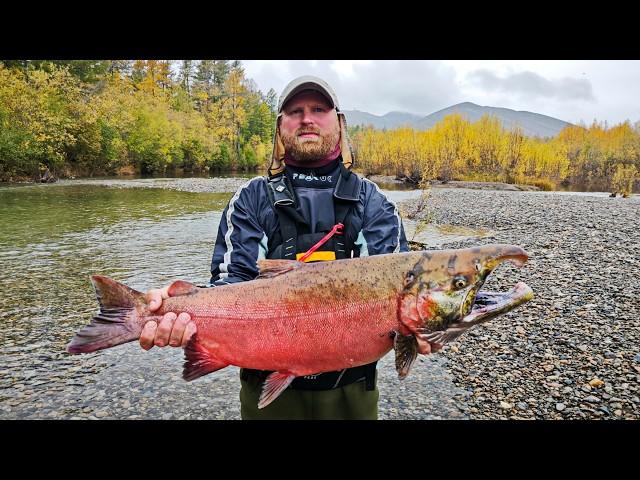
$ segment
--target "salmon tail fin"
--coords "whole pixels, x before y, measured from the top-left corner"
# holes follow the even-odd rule
[[[196,332],[190,339],[185,348],[185,361],[183,371],[183,377],[186,381],[190,381],[226,367],[228,364],[215,359],[198,341]]]
[[[67,346],[67,351],[72,354],[92,352],[129,342],[138,339],[142,330],[142,324],[137,321],[136,305],[145,302],[144,294],[132,289],[125,285],[107,277],[95,275],[91,277],[96,293],[97,299],[100,305],[100,312],[93,317],[91,323],[77,332],[75,336]]]

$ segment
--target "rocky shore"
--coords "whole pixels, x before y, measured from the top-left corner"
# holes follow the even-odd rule
[[[430,218],[434,223],[491,229],[493,237],[449,243],[445,248],[460,248],[489,243],[509,243],[521,245],[531,254],[527,265],[519,270],[509,264],[499,267],[485,284],[487,289],[506,290],[521,279],[532,287],[536,296],[528,304],[472,330],[447,347],[443,353],[456,385],[466,392],[458,402],[463,412],[476,419],[640,419],[640,304],[637,275],[640,268],[640,198],[636,195],[629,199],[610,198],[604,194],[565,195],[556,193],[432,189],[426,209],[416,213],[418,202],[410,202],[405,208],[418,218]]]
[[[479,190],[517,191],[540,191],[539,187],[531,185],[512,184],[501,182],[486,182],[464,181],[455,181],[453,180],[445,182],[434,180],[430,182],[431,188],[459,188]],[[417,188],[416,184],[408,181],[399,179],[395,176],[379,175],[373,175],[366,178],[372,181],[379,183],[390,185],[405,185]]]
[[[88,185],[105,186],[115,188],[159,188],[187,192],[210,193],[217,193],[234,192],[245,183],[258,174],[250,175],[245,178],[237,177],[193,178],[160,178],[138,179],[126,180],[128,179],[94,179],[62,180],[58,181],[56,185]]]

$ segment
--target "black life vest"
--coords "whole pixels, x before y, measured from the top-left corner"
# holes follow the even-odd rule
[[[280,233],[269,240],[267,258],[297,260],[331,230],[334,225],[316,225],[313,233],[306,219],[302,216],[297,208],[294,191],[290,181],[286,174],[282,174],[267,179],[267,191],[272,205],[278,216],[280,227]],[[352,212],[359,199],[360,185],[361,180],[344,167],[340,161],[340,173],[333,194],[333,202],[335,222],[344,224],[343,234],[332,237],[306,260],[310,262],[350,258],[359,256],[359,250],[353,247],[359,233],[350,228]]]
[[[269,240],[267,258],[297,260],[332,229],[334,225],[316,225],[316,232],[311,233],[309,224],[297,209],[295,193],[291,182],[284,172],[266,179],[268,194],[273,207],[278,216],[280,227],[280,233]],[[340,162],[340,173],[333,194],[335,222],[344,224],[343,233],[334,235],[308,258],[306,262],[325,261],[350,258],[359,256],[359,250],[355,248],[358,232],[352,231],[350,219],[359,199],[361,184],[361,179],[350,171]],[[376,361],[362,366],[296,378],[288,388],[304,390],[327,390],[342,387],[354,382],[364,380],[367,390],[375,390]],[[272,372],[246,369],[242,369],[242,377],[246,379],[250,376],[256,376],[263,380]]]

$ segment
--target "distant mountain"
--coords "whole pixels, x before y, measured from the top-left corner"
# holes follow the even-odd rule
[[[521,127],[524,134],[528,136],[549,137],[557,135],[562,129],[572,124],[552,117],[527,111],[518,111],[510,109],[485,106],[481,106],[468,102],[464,102],[441,110],[424,117],[402,112],[391,112],[383,116],[377,116],[366,112],[354,111],[344,111],[349,126],[362,125],[371,125],[375,128],[382,129],[382,128],[391,129],[403,126],[410,126],[419,130],[425,130],[429,129],[442,120],[445,116],[456,113],[461,115],[472,122],[476,122],[485,114],[491,115],[499,119],[505,129],[512,129],[517,125]]]
[[[390,112],[383,116],[379,116],[365,112],[355,110],[353,111],[344,111],[349,126],[362,125],[372,125],[374,128],[381,129],[385,128],[390,129],[402,126],[410,126],[415,127],[419,121],[423,119],[423,117],[403,112]]]

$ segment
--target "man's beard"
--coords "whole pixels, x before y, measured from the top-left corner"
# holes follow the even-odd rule
[[[333,131],[326,135],[321,135],[319,130],[315,129],[300,129],[293,134],[295,135],[290,135],[280,132],[280,136],[287,154],[295,160],[299,162],[310,162],[319,160],[328,156],[336,147],[340,138],[340,131],[338,127]],[[301,141],[297,136],[303,132],[310,133],[315,133],[319,135],[319,141]]]

